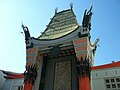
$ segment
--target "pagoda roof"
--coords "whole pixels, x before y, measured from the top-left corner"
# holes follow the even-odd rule
[[[41,34],[37,39],[50,39],[48,40],[53,39],[59,38],[68,34],[74,31],[79,27],[78,23],[76,19],[76,17],[72,9],[73,8],[65,10],[58,12],[55,13],[55,14],[47,26],[47,27],[43,33],[42,32],[42,36]]]

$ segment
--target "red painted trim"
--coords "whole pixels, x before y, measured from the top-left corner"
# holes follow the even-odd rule
[[[114,62],[110,64],[101,65],[99,66],[95,66],[91,67],[91,71],[92,70],[104,69],[109,68],[120,67],[120,61],[116,62]]]
[[[30,48],[29,50],[28,48],[26,52],[29,53],[33,53],[37,52],[37,48]]]
[[[76,52],[82,51],[83,50],[87,50],[87,46],[82,46],[80,47],[75,47]]]
[[[83,38],[79,38],[81,39],[74,40],[74,44],[77,45],[84,44],[82,43],[87,43],[87,38],[85,37]]]
[[[10,75],[4,76],[4,78],[9,79],[15,79],[24,78],[24,75],[22,74],[20,75]]]

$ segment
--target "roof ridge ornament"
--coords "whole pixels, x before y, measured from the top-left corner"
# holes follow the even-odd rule
[[[23,21],[22,23],[22,26],[21,26],[23,29],[25,36],[25,40],[27,45],[30,37],[31,37],[29,31],[28,27],[23,25]]]
[[[58,8],[56,6],[55,10],[55,14],[57,14]]]
[[[71,11],[73,7],[73,3],[70,3],[70,5]]]
[[[82,26],[88,28],[90,31],[91,29],[91,23],[92,11],[93,6],[91,6],[89,11],[86,10],[88,9],[85,10],[83,19],[82,24]]]

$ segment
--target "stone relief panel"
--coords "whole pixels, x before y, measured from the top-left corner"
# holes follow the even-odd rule
[[[71,61],[58,61],[60,62],[56,62],[55,65],[55,70],[54,83],[54,90],[71,90]]]

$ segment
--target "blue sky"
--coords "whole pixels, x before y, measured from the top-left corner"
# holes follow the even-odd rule
[[[99,65],[103,64],[110,63],[113,61],[119,61],[120,59],[120,27],[119,29],[120,23],[120,0],[0,0],[0,43],[0,69],[5,70],[16,72],[24,72],[25,68],[26,58],[26,51],[25,47],[24,36],[20,33],[22,30],[21,25],[21,21],[23,21],[24,25],[27,25],[30,31],[31,35],[32,36],[37,37],[41,34],[39,33],[45,31],[46,25],[47,25],[54,14],[55,8],[57,7],[59,12],[60,11],[70,8],[70,6],[69,6],[72,1],[73,4],[73,9],[76,15],[78,21],[81,26],[83,15],[85,9],[89,9],[91,4],[93,4],[93,8],[92,27],[91,34],[92,38],[91,41],[93,42],[95,38],[100,37],[100,41],[99,43],[100,47],[97,48],[95,59],[95,65]]]

